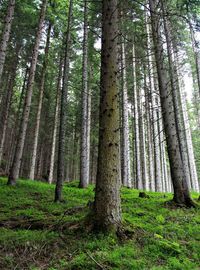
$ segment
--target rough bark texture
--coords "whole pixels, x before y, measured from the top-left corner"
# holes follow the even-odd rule
[[[39,22],[38,26],[38,30],[36,36],[35,43],[32,55],[31,65],[30,69],[26,95],[25,100],[23,111],[22,119],[21,120],[17,143],[11,168],[8,179],[8,184],[11,185],[15,185],[17,179],[19,175],[20,168],[24,145],[27,128],[29,116],[32,97],[33,86],[34,82],[36,67],[38,57],[40,40],[42,35],[43,24],[45,17],[45,16],[48,0],[43,0],[41,10]]]
[[[88,151],[90,151],[90,144],[88,138],[89,135],[88,130],[88,123],[89,119],[88,110],[88,61],[88,4],[86,0],[85,0],[84,7],[84,28],[83,49],[83,66],[82,87],[82,113],[81,134],[81,143],[80,164],[80,180],[79,187],[84,188],[88,187],[89,181],[89,160]]]
[[[120,183],[120,153],[119,149],[120,145],[119,114],[119,106],[118,71],[118,50],[117,46],[118,34],[118,0],[103,0],[102,15],[102,42],[101,65],[101,89],[100,112],[99,146],[99,150],[97,174],[97,179],[94,209],[94,227],[96,230],[111,231],[116,231],[120,225],[121,221]]]
[[[10,36],[11,29],[13,18],[15,6],[15,0],[10,0],[8,4],[7,14],[5,20],[4,28],[0,45],[0,85],[1,83],[1,79],[2,77],[5,60],[7,47]]]
[[[163,46],[161,37],[160,32],[160,23],[159,16],[156,12],[156,8],[158,4],[158,1],[149,0],[151,15],[151,19],[153,38],[155,54],[157,68],[159,87],[160,94],[161,100],[162,112],[164,120],[164,125],[167,143],[168,152],[171,171],[171,175],[174,191],[174,197],[173,199],[175,203],[189,206],[193,205],[185,178],[183,168],[179,147],[179,145],[176,127],[174,108],[173,99],[172,100],[171,90],[168,86],[167,76],[167,72],[165,64],[165,60],[163,50]]]
[[[8,124],[9,112],[12,98],[14,85],[15,85],[15,81],[18,63],[19,63],[19,53],[21,48],[21,44],[17,44],[15,50],[16,48],[16,53],[14,58],[13,61],[13,66],[12,66],[10,79],[8,85],[7,93],[6,94],[5,106],[6,107],[2,106],[3,110],[2,112],[1,127],[1,132],[0,149],[0,162],[1,164],[3,154],[4,142],[5,142],[7,126]]]
[[[39,135],[40,123],[42,108],[43,99],[44,93],[45,83],[46,73],[48,61],[48,57],[50,42],[50,36],[52,27],[50,23],[48,28],[47,35],[47,39],[46,43],[44,59],[41,75],[41,80],[39,92],[39,100],[37,112],[36,121],[36,125],[34,130],[33,147],[31,159],[31,163],[30,168],[29,178],[34,181],[36,163],[37,153],[38,143]]]
[[[62,199],[62,192],[63,184],[65,176],[64,164],[65,162],[65,150],[66,128],[66,114],[67,104],[68,88],[69,66],[69,56],[70,42],[71,34],[70,36],[71,22],[73,3],[73,2],[74,1],[70,0],[69,6],[68,19],[67,30],[66,35],[65,46],[66,44],[65,51],[65,60],[64,64],[63,83],[61,95],[60,122],[59,129],[58,150],[58,158],[57,175],[57,179],[55,193],[55,202],[61,201]]]
[[[128,104],[128,98],[127,91],[128,91],[127,87],[126,68],[125,50],[125,46],[123,41],[122,44],[122,181],[124,185],[130,188],[132,187],[131,179],[130,166],[130,154],[129,135],[129,123]]]
[[[139,126],[139,122],[138,103],[138,95],[136,69],[136,60],[135,51],[135,47],[133,44],[133,73],[134,87],[133,92],[134,99],[133,97],[134,105],[134,123],[135,141],[135,157],[136,161],[135,164],[136,170],[135,168],[136,176],[135,174],[136,179],[135,180],[135,184],[136,188],[141,189],[143,188],[141,170],[140,149],[140,141]]]
[[[62,64],[63,62],[61,58],[60,63],[59,72],[57,86],[56,104],[55,112],[54,117],[54,125],[52,139],[51,155],[50,160],[50,166],[49,170],[48,183],[50,184],[53,182],[54,168],[56,144],[57,132],[58,127],[58,123],[59,119],[58,120],[59,113],[60,95],[61,86],[62,72],[63,65]]]

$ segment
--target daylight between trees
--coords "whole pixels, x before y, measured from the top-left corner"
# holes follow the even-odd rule
[[[146,191],[173,192],[175,204],[190,206],[195,205],[190,196],[190,191],[199,192],[200,158],[200,37],[200,9],[197,1],[177,0],[122,1],[112,0],[108,1],[48,0],[36,1],[22,0],[2,0],[0,4],[0,28],[1,32],[0,55],[0,96],[1,108],[0,151],[1,175],[8,175],[8,185],[16,185],[18,177],[42,180],[56,183],[55,201],[62,201],[62,188],[64,181],[80,180],[79,188],[87,188],[89,183],[96,183],[94,209],[94,220],[97,228],[108,230],[117,229],[121,221],[120,198],[120,185]],[[188,75],[188,71],[191,75],[191,83],[187,85]]]

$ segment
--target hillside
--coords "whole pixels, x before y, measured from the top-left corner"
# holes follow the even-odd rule
[[[88,212],[87,202],[93,200],[93,185],[84,190],[77,189],[77,183],[73,182],[65,185],[63,194],[66,201],[58,204],[53,203],[54,193],[54,186],[39,182],[20,180],[15,188],[6,185],[6,179],[1,178],[0,183],[0,269],[29,269],[65,270],[72,269],[76,270],[111,269],[129,270],[140,269],[177,269],[184,270],[199,269],[200,261],[200,209],[168,209],[164,203],[171,198],[171,194],[149,193],[150,199],[138,198],[138,191],[122,188],[122,201],[123,219],[126,232],[126,236],[122,237],[98,235],[91,233],[88,227],[84,227],[84,219]],[[197,198],[198,194],[193,194],[193,198]]]

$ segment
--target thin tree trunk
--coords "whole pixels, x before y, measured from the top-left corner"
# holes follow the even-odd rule
[[[73,4],[73,0],[70,0],[69,7],[68,18],[68,22],[66,35],[65,46],[66,44],[65,51],[64,73],[63,76],[63,84],[62,89],[61,96],[60,121],[59,130],[58,151],[58,156],[57,175],[57,179],[55,193],[55,202],[58,202],[62,200],[62,192],[63,184],[65,176],[64,164],[65,162],[65,151],[66,129],[66,110],[67,104],[68,88],[69,66],[69,56],[70,58],[69,51],[70,47],[71,29],[71,21]]]
[[[90,144],[87,137],[88,137],[89,133],[88,132],[88,123],[89,119],[88,112],[88,4],[86,0],[84,2],[84,28],[83,49],[83,62],[82,73],[83,71],[82,80],[82,113],[81,134],[81,140],[80,171],[80,180],[79,187],[81,188],[85,188],[88,186],[89,182],[89,174],[88,170],[89,166],[88,151],[90,151]]]
[[[33,149],[31,158],[31,162],[30,169],[29,178],[32,180],[34,180],[35,175],[35,171],[37,154],[38,143],[39,135],[40,123],[42,108],[44,92],[45,84],[46,73],[48,62],[48,58],[50,43],[50,38],[52,26],[50,22],[47,33],[47,38],[45,50],[44,59],[41,75],[41,82],[39,92],[39,102],[37,112],[36,121],[36,125],[34,130],[33,145]]]
[[[5,20],[4,29],[2,35],[0,46],[0,84],[1,86],[1,82],[3,71],[5,60],[8,43],[10,36],[11,29],[13,18],[15,6],[15,0],[10,0],[8,4],[7,14]]]
[[[148,177],[149,177],[146,181],[146,190],[156,191],[155,190],[155,186],[154,169],[154,162],[153,143],[153,138],[151,121],[151,117],[152,117],[150,105],[151,104],[150,99],[150,95],[149,90],[147,86],[147,79],[145,75],[145,83],[144,87],[145,93],[145,103],[146,111],[147,117],[146,115],[147,121],[146,125],[147,127],[147,143],[148,163]],[[151,79],[149,76],[149,80]],[[144,72],[145,74],[145,69]],[[153,182],[154,184],[152,184]]]
[[[103,0],[102,13],[102,42],[101,65],[101,83],[100,118],[99,141],[99,150],[97,174],[97,180],[95,196],[94,213],[94,229],[97,230],[110,232],[111,231],[116,232],[121,223],[121,213],[120,190],[121,181],[120,176],[120,150],[119,152],[120,144],[119,113],[119,100],[118,75],[118,48],[117,44],[118,30],[118,0],[113,0],[109,1]]]
[[[137,75],[136,68],[136,60],[135,51],[135,47],[133,44],[133,72],[134,86],[133,93],[134,91],[133,97],[134,95],[134,120],[135,138],[135,155],[136,163],[135,161],[136,167],[136,180],[135,178],[136,183],[136,187],[137,189],[141,189],[143,188],[141,171],[140,148],[140,143],[139,126],[139,122],[138,103],[138,93],[137,82],[137,78],[136,73]]]
[[[11,76],[8,84],[8,88],[6,96],[5,107],[3,112],[2,113],[2,131],[0,145],[0,164],[2,160],[3,150],[6,134],[7,126],[8,124],[9,112],[12,98],[14,85],[15,85],[15,80],[16,76],[17,68],[19,61],[19,53],[22,45],[18,44],[16,46],[16,51],[15,58],[13,61],[13,66],[11,72]]]
[[[16,181],[19,176],[19,174],[21,163],[24,145],[27,128],[29,116],[32,97],[33,87],[35,75],[36,67],[39,51],[39,47],[40,41],[42,34],[43,24],[45,17],[45,16],[48,0],[43,0],[42,5],[39,22],[35,43],[32,56],[31,64],[29,76],[27,88],[27,92],[24,105],[23,113],[21,121],[20,126],[17,142],[17,146],[16,147],[13,161],[9,175],[8,180],[8,185],[15,185]]]
[[[56,104],[55,112],[54,117],[54,124],[52,140],[51,156],[50,160],[50,164],[48,180],[49,184],[51,184],[53,180],[54,170],[55,153],[56,147],[56,139],[57,135],[58,123],[59,119],[58,119],[60,99],[61,84],[62,74],[63,62],[61,58],[60,63],[59,72],[57,86]]]
[[[197,42],[195,38],[194,30],[193,29],[192,24],[189,20],[190,35],[191,35],[192,46],[194,57],[196,70],[197,82],[199,93],[200,96],[200,54],[199,50],[197,46]]]
[[[126,69],[125,46],[123,41],[122,44],[122,181],[124,185],[130,188],[132,187],[131,179],[130,166],[130,154],[129,135],[129,118],[128,107],[127,80]]]

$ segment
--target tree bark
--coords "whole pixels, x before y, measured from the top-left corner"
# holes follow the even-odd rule
[[[171,171],[171,175],[174,191],[174,195],[173,199],[175,203],[188,206],[193,206],[194,204],[190,196],[189,191],[185,177],[179,148],[179,144],[177,132],[173,100],[170,88],[167,79],[168,78],[165,63],[164,52],[163,45],[160,33],[160,20],[157,11],[158,1],[149,0],[151,15],[151,21],[153,38],[155,54],[157,70],[158,75],[159,89],[161,100],[162,112],[164,120],[164,125],[167,143],[168,152]]]
[[[34,131],[33,144],[33,148],[32,152],[30,170],[29,175],[29,179],[34,180],[35,174],[36,161],[37,155],[38,141],[39,137],[40,123],[42,108],[43,100],[45,85],[46,72],[48,63],[48,58],[50,43],[50,38],[52,26],[50,22],[49,25],[47,33],[47,38],[45,50],[44,59],[41,75],[41,82],[39,90],[39,100],[37,112],[36,121],[36,125]]]
[[[17,141],[17,145],[15,151],[14,157],[9,175],[8,180],[8,185],[15,185],[16,181],[19,176],[19,174],[21,163],[24,145],[27,128],[29,116],[32,97],[33,87],[35,75],[36,67],[39,51],[39,47],[40,41],[42,34],[43,24],[45,17],[45,16],[48,0],[43,0],[41,10],[37,33],[35,41],[35,43],[32,55],[31,65],[30,69],[26,95],[25,100],[22,118],[21,120],[19,132]]]
[[[128,101],[128,95],[127,90],[128,92],[127,83],[126,66],[125,45],[123,41],[122,42],[122,92],[122,181],[124,185],[130,188],[132,187],[131,175],[130,170],[130,152],[129,133],[129,122]]]
[[[99,150],[97,174],[97,180],[95,196],[94,213],[94,229],[96,230],[109,232],[112,231],[116,232],[121,223],[121,213],[120,190],[120,150],[119,152],[120,142],[119,115],[119,99],[118,76],[118,50],[117,46],[118,34],[118,0],[113,0],[109,1],[103,0],[102,13],[102,40],[101,63],[101,89],[100,93],[101,97],[100,102],[100,117],[99,140]]]
[[[15,0],[10,0],[8,4],[7,15],[6,15],[4,27],[1,40],[0,47],[0,84],[1,86],[1,82],[3,71],[5,60],[8,43],[10,36],[11,29],[13,18],[15,6]]]
[[[88,96],[89,98],[88,91],[89,91],[88,86],[88,4],[86,0],[84,2],[84,31],[83,46],[83,50],[82,79],[82,112],[81,133],[81,140],[80,167],[80,180],[79,187],[81,188],[85,188],[88,186],[89,182],[89,164],[90,162],[88,158],[89,158],[88,152],[90,151],[90,143],[88,139],[89,134],[88,127],[88,121],[90,121],[88,113]]]
[[[134,99],[133,97],[134,105],[134,118],[135,144],[135,157],[136,161],[135,164],[136,170],[136,174],[135,185],[137,189],[143,189],[142,179],[141,170],[141,161],[140,156],[141,158],[140,151],[140,142],[139,125],[139,121],[138,102],[138,94],[137,81],[136,62],[135,45],[133,45],[133,74],[134,86],[133,93]]]
[[[71,21],[73,5],[73,1],[71,0],[70,0],[69,7],[68,16],[68,20],[66,36],[65,45],[66,45],[65,50],[64,70],[63,77],[63,84],[61,93],[60,116],[59,132],[58,147],[58,153],[57,174],[57,179],[55,193],[55,202],[63,201],[62,200],[62,192],[63,184],[65,176],[64,164],[65,162],[65,150],[66,128],[66,112],[67,104],[68,88],[69,66],[69,59],[70,55],[69,52],[70,46],[71,32]]]

